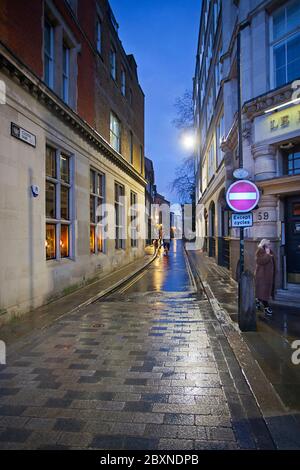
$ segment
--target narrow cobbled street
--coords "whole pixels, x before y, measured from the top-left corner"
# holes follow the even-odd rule
[[[273,449],[273,443],[254,399],[228,343],[204,293],[196,292],[191,279],[182,243],[174,240],[169,256],[159,255],[152,264],[132,281],[104,300],[59,318],[46,328],[34,330],[28,337],[10,345],[7,366],[0,366],[0,448],[11,449],[150,449]]]

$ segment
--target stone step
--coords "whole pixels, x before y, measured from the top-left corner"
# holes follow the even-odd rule
[[[300,289],[290,288],[286,290],[284,289],[278,289],[275,294],[275,301],[281,302],[285,302],[296,306],[299,307],[300,301]]]

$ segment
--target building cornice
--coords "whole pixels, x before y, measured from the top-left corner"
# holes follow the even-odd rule
[[[15,81],[45,107],[84,139],[91,145],[105,156],[109,161],[117,166],[141,185],[146,186],[147,183],[143,176],[136,171],[132,166],[123,156],[113,149],[107,141],[91,126],[85,121],[74,111],[69,107],[32,72],[10,51],[0,41],[0,70],[10,77]]]
[[[245,117],[251,120],[258,116],[263,114],[268,109],[275,107],[291,100],[292,95],[293,91],[292,84],[290,83],[282,87],[271,90],[266,93],[248,101],[243,105],[242,112]]]
[[[225,139],[221,144],[221,148],[224,153],[229,152],[227,151],[232,151],[236,148],[238,141],[238,125],[237,114],[235,114],[233,121],[233,123]]]
[[[300,175],[286,175],[282,176],[273,178],[265,180],[256,181],[256,183],[259,187],[263,189],[263,195],[291,195],[299,192],[300,182]]]

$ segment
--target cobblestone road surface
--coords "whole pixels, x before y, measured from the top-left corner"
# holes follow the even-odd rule
[[[165,450],[273,448],[273,443],[237,362],[204,295],[193,291],[189,283],[182,246],[178,243],[168,257],[160,256],[135,284],[103,301],[71,314],[63,316],[46,329],[35,331],[21,347],[12,347],[7,366],[0,366],[0,449],[120,449]]]

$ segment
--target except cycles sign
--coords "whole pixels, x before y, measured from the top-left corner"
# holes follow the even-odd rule
[[[231,227],[239,228],[244,227],[252,227],[253,225],[253,216],[252,212],[250,213],[233,213],[231,216]]]
[[[259,201],[260,196],[259,191],[256,185],[250,181],[246,180],[240,180],[233,183],[228,189],[226,195],[226,200],[229,207],[235,212],[249,212],[254,209],[257,205]]]

